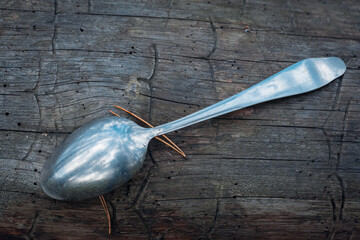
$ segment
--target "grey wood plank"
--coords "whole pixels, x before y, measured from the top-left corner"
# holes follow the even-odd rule
[[[87,121],[110,114],[107,110],[114,110],[123,116],[129,116],[115,109],[113,103],[122,106],[156,125],[179,118],[239,92],[299,60],[310,57],[338,56],[344,59],[348,68],[343,77],[315,92],[262,104],[222,116],[169,134],[173,141],[187,153],[186,159],[159,142],[152,141],[143,168],[130,182],[106,195],[113,218],[113,237],[117,239],[290,239],[357,239],[359,235],[359,152],[359,19],[360,5],[355,1],[303,1],[299,2],[267,1],[131,1],[2,1],[0,5],[0,238],[50,239],[103,239],[108,237],[105,214],[97,198],[71,203],[52,200],[40,189],[39,181],[43,164],[55,148],[69,134]]]

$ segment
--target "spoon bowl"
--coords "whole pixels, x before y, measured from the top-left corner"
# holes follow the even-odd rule
[[[141,167],[145,158],[147,147],[150,140],[152,138],[150,129],[142,128],[129,119],[113,116],[104,118],[97,119],[86,124],[74,131],[52,154],[44,166],[41,175],[41,181],[44,192],[53,198],[60,200],[80,200],[104,194],[120,186],[129,180]]]
[[[315,90],[329,83],[344,74],[346,67],[344,62],[340,58],[330,57],[328,58],[312,58],[301,61],[291,66],[255,85],[246,90],[213,105],[172,122],[153,128],[142,128],[130,120],[120,117],[110,117],[94,120],[81,127],[68,136],[64,142],[57,148],[46,162],[42,170],[41,183],[43,189],[50,197],[61,200],[79,200],[94,197],[112,191],[123,184],[136,174],[141,167],[145,158],[148,144],[153,137],[165,134],[208,119],[263,102],[299,94]]]

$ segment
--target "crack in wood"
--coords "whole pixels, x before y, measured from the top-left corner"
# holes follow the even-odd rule
[[[92,12],[90,13],[78,12],[77,15],[82,15],[99,16],[103,16],[101,17],[107,16],[112,17],[116,17],[123,18],[121,17],[136,18],[141,18],[165,20],[175,20],[182,21],[186,22],[193,21],[205,23],[209,22],[206,20],[197,19],[185,18],[173,17],[153,16],[135,15],[122,14],[104,13],[96,13]],[[227,24],[227,22],[222,22],[225,24]]]
[[[294,126],[286,125],[278,125],[262,124],[258,124],[255,126],[266,127],[287,128],[291,128],[308,129],[312,129],[323,130],[323,128],[322,127],[308,126],[300,126],[292,125]],[[241,119],[244,120],[262,120],[260,119]],[[237,119],[235,120],[240,120],[241,118]],[[233,120],[229,118],[228,120]],[[225,118],[224,120],[226,120]]]
[[[27,90],[24,91],[27,92],[32,92],[34,98],[36,103],[37,103],[39,117],[39,121],[36,128],[36,131],[40,131],[39,130],[42,124],[42,113],[40,103],[38,96],[38,90],[41,79],[42,60],[40,57],[39,61],[39,65],[38,68],[39,68],[37,81],[36,84],[33,89]],[[40,135],[35,135],[35,136],[29,148],[29,149],[23,158],[22,161],[26,161],[33,149],[35,143],[38,139],[38,136]]]
[[[56,140],[55,145],[56,147],[59,145],[58,136],[59,131],[58,128],[58,124],[56,120],[56,119],[60,119],[63,121],[62,115],[61,112],[61,108],[57,105],[59,105],[59,101],[57,93],[58,82],[59,68],[59,64],[56,65],[55,79],[52,91],[51,91],[54,96],[56,104],[53,110],[54,118],[55,136],[55,140]]]
[[[211,57],[216,50],[218,43],[218,38],[212,15],[209,15],[209,19],[210,25],[211,28],[213,33],[213,37],[214,41],[212,50],[210,52],[204,59],[207,60],[207,61],[209,65],[210,73],[212,84],[214,91],[216,94],[216,99],[218,99],[217,94],[217,92],[215,82],[215,76],[213,66],[211,63]]]
[[[244,14],[246,5],[246,2],[247,4],[246,0],[242,0],[242,6],[240,14],[240,18],[242,18]]]
[[[336,172],[332,174],[327,178],[329,179],[333,176],[335,176],[339,183],[341,190],[341,199],[339,211],[337,213],[337,206],[334,198],[332,194],[330,194],[330,200],[332,208],[332,227],[329,234],[327,239],[332,240],[335,238],[336,234],[340,227],[343,215],[343,210],[345,206],[345,185],[343,180],[341,176]]]
[[[0,96],[21,96],[21,94],[7,93],[5,94],[0,94]],[[17,91],[16,90],[16,92],[17,92]]]
[[[21,12],[30,13],[34,13],[34,10],[25,9],[11,8],[5,8],[1,7],[0,10],[1,11],[12,11]],[[36,12],[43,13],[50,13],[53,11],[40,10],[36,10]]]
[[[140,187],[138,192],[135,197],[133,203],[132,201],[132,205],[129,207],[132,208],[137,207],[138,204],[141,196],[144,190],[147,185],[149,179],[151,175],[152,170],[154,167],[154,165],[152,165],[147,172],[147,173]]]
[[[173,103],[181,104],[189,106],[195,106],[199,107],[199,105],[198,104],[194,104],[190,103],[177,101],[163,98],[159,97],[155,97],[150,95],[145,94],[140,92],[139,94],[143,96],[159,100]]]
[[[334,199],[332,198],[329,200],[331,201],[332,211],[332,219],[333,217],[332,222],[333,222],[332,227],[328,236],[327,240],[333,240],[334,237],[336,232],[336,225],[334,223],[336,220],[336,204]]]
[[[330,194],[333,216],[333,225],[328,239],[333,240],[336,234],[338,227],[341,223],[342,218],[343,214],[343,210],[345,206],[345,185],[343,180],[339,174],[337,172],[339,168],[340,160],[341,155],[344,141],[344,137],[346,132],[346,121],[349,110],[350,104],[352,99],[350,97],[347,104],[342,122],[343,122],[342,130],[341,131],[340,144],[336,159],[336,163],[335,170],[333,174],[329,176],[329,178],[334,175],[337,179],[339,183],[341,190],[341,203],[339,212],[339,216],[337,219],[336,210],[336,204],[334,199]],[[333,103],[333,109],[335,105]],[[328,143],[329,144],[329,148],[330,148],[330,144]],[[337,93],[339,92],[341,91],[337,91]],[[336,102],[334,99],[334,103]],[[338,89],[340,88],[339,86]]]
[[[58,12],[58,4],[57,0],[54,0],[54,14],[55,16]]]
[[[141,210],[140,210],[136,208],[135,207],[135,212],[138,216],[140,220],[146,229],[148,235],[148,239],[151,240],[151,237],[152,235],[150,226],[146,223],[145,218],[142,213]]]
[[[338,107],[339,103],[341,89],[343,82],[343,74],[342,76],[338,78],[336,90],[334,99],[332,105],[331,109],[327,117],[324,122],[323,122],[321,126],[324,127],[327,122],[328,121],[330,117],[332,112],[335,111],[335,107]]]
[[[341,189],[341,202],[339,214],[339,218],[338,219],[339,223],[341,222],[343,214],[343,210],[345,205],[345,187],[344,182],[341,176],[337,173],[335,175],[337,178],[339,182]]]
[[[207,238],[210,239],[211,239],[211,236],[214,231],[217,221],[219,214],[219,205],[220,201],[218,199],[216,202],[216,208],[214,218],[212,223],[210,227],[206,233]]]
[[[89,0],[87,2],[87,9],[88,13],[91,13],[92,6],[92,2],[93,1]]]
[[[198,201],[207,200],[229,200],[234,199],[235,196],[238,199],[284,199],[303,200],[313,200],[313,198],[301,198],[297,197],[279,196],[273,196],[269,195],[265,196],[259,195],[248,195],[250,196],[242,195],[233,195],[231,196],[211,197],[198,197],[180,198],[160,199],[157,200],[157,202],[170,202],[175,201],[173,202],[180,201],[195,201],[200,200]]]
[[[55,55],[56,53],[55,43],[56,39],[57,31],[57,25],[55,24],[55,20],[54,22],[54,29],[52,39],[51,38],[52,53],[53,54]]]
[[[16,193],[30,195],[35,195],[35,193],[33,192],[27,192],[15,190],[10,190],[0,189],[1,192],[3,192]],[[49,199],[47,198],[41,198],[43,199]],[[42,197],[38,197],[40,198]]]
[[[30,240],[33,240],[34,238],[33,234],[35,225],[39,215],[38,210],[36,210],[35,213],[34,219],[30,228],[27,234],[27,235]]]
[[[332,196],[330,200],[331,201],[332,209],[332,214],[333,220],[332,218],[333,222],[336,222],[337,217],[336,214],[336,203],[334,198]]]
[[[152,152],[149,148],[148,151],[149,152],[147,152],[150,159],[154,165],[155,166],[157,167],[158,166],[158,162],[156,161],[155,160],[152,154]]]
[[[38,130],[25,130],[9,129],[0,129],[0,132],[9,132],[26,133],[43,134],[43,133],[52,134],[63,134],[67,135],[73,133],[71,132],[64,132],[52,131],[48,131],[46,130],[40,131],[40,129]]]
[[[6,181],[9,176],[9,174],[6,174],[6,175],[3,179],[0,185],[0,190],[2,190],[5,185]]]
[[[149,93],[151,97],[150,96],[149,111],[149,118],[148,116],[149,122],[152,122],[152,117],[153,99],[153,93],[152,82],[158,67],[159,55],[158,51],[157,46],[158,45],[154,44],[152,46],[154,52],[153,63],[153,67],[149,77],[148,78]]]
[[[347,106],[346,106],[343,120],[343,124],[341,132],[342,132],[341,136],[340,145],[337,155],[336,164],[336,172],[339,166],[340,160],[340,159],[342,151],[344,138],[346,131],[346,121],[350,105],[352,99],[350,99],[347,104]]]
[[[172,8],[173,4],[173,0],[169,0],[168,3],[168,10],[166,11],[167,15],[167,18],[170,19],[170,15]]]
[[[339,212],[339,216],[340,217],[336,218],[336,206],[335,201],[331,196],[331,201],[333,212],[333,226],[332,228],[328,239],[333,240],[336,235],[336,234],[338,227],[341,223],[342,218],[343,214],[343,210],[345,206],[345,186],[344,182],[342,178],[338,173],[339,165],[340,163],[345,134],[346,132],[346,123],[347,117],[352,99],[353,98],[350,98],[346,106],[344,115],[343,120],[342,119],[343,125],[341,131],[340,144],[339,149],[337,154],[335,171],[331,176],[333,175],[338,179],[341,190],[341,203]]]
[[[218,39],[216,29],[214,25],[214,23],[212,15],[209,15],[209,20],[210,26],[212,30],[213,34],[213,46],[210,52],[205,58],[205,59],[209,60],[215,51],[217,47],[218,43]]]
[[[57,0],[54,0],[54,12],[53,27],[54,31],[53,29],[53,35],[51,41],[51,48],[52,48],[51,50],[53,55],[57,54],[56,53],[55,43],[57,34],[57,25],[56,21],[57,23],[58,9],[58,4]]]
[[[328,162],[331,166],[331,150],[330,139],[327,133],[324,128],[322,128],[322,132],[325,138],[325,140],[327,144],[328,150]]]

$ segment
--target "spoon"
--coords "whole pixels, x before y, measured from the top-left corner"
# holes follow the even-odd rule
[[[319,88],[329,83],[344,74],[346,67],[344,62],[340,58],[331,57],[327,58],[311,58],[303,60],[287,68],[259,83],[235,95],[206,108],[174,121],[152,128],[144,128],[125,118],[112,116],[94,120],[89,122],[76,130],[66,138],[64,142],[56,149],[45,163],[41,175],[41,184],[45,193],[51,197],[60,200],[80,200],[97,196],[107,193],[117,188],[134,176],[141,167],[145,158],[149,141],[153,138],[217,116],[221,115],[253,105],[272,100],[308,92]]]

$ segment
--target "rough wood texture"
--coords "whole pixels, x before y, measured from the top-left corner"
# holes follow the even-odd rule
[[[257,0],[251,1],[195,0],[111,1],[77,0],[60,1],[38,0],[0,1],[0,3],[0,198],[0,239],[108,239],[106,217],[98,199],[72,203],[52,200],[43,193],[39,182],[42,165],[53,150],[70,132],[90,120],[107,115],[113,104],[123,106],[156,125],[181,117],[241,91],[299,60],[310,57],[335,56],[343,58],[348,68],[344,76],[318,91],[241,110],[168,135],[189,155],[186,160],[159,142],[153,141],[143,168],[129,183],[106,195],[113,218],[113,234],[109,237],[118,239],[360,239],[360,125],[360,4],[357,0],[335,1],[275,1]]]

